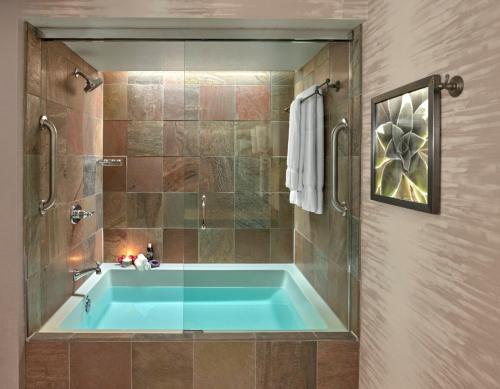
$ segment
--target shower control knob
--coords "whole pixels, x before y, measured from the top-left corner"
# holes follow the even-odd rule
[[[95,214],[95,211],[89,211],[83,210],[79,204],[72,206],[71,211],[71,215],[70,219],[72,224],[76,224],[80,222],[82,220],[92,216]]]

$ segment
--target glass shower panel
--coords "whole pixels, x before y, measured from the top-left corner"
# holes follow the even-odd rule
[[[325,119],[324,135],[325,143],[325,168],[324,211],[321,215],[310,213],[295,207],[295,263],[322,298],[336,314],[347,330],[349,325],[348,263],[349,211],[345,217],[332,206],[334,167],[336,170],[338,200],[345,201],[350,208],[349,196],[351,183],[349,170],[350,164],[349,131],[342,130],[339,134],[336,150],[336,164],[334,164],[331,137],[331,131],[344,118],[349,119],[350,106],[349,101],[350,92],[349,65],[349,42],[331,42],[323,44],[322,48],[295,72],[295,95],[312,86],[320,84],[328,79],[341,82],[339,90],[329,89],[325,91],[323,100]]]
[[[124,160],[123,167],[103,167],[104,225],[104,244],[105,260],[111,262],[121,255],[145,254],[148,243],[152,243],[155,258],[171,267],[168,277],[156,277],[154,271],[141,275],[151,280],[152,289],[138,287],[137,296],[145,308],[142,312],[144,325],[153,330],[183,331],[184,281],[183,264],[192,248],[182,239],[185,227],[197,226],[197,207],[189,193],[190,180],[184,180],[184,167],[178,161],[191,146],[188,142],[183,149],[175,143],[178,139],[174,131],[184,118],[184,42],[149,42],[145,44],[134,42],[101,42],[106,46],[96,50],[106,50],[129,55],[127,62],[132,68],[106,72],[104,79],[104,157]],[[162,55],[150,55],[152,50]]]
[[[197,238],[198,256],[192,262],[211,264],[234,264],[293,263],[294,239],[294,208],[289,202],[289,195],[285,180],[289,114],[284,109],[290,105],[294,96],[295,72],[324,47],[326,43],[312,42],[241,42],[237,41],[215,42],[193,42],[186,42],[185,51],[184,101],[185,107],[184,135],[197,145],[184,158],[183,165],[198,166],[198,172],[190,168],[192,179],[198,174],[198,191],[189,194],[198,205],[199,224],[197,229],[185,228],[184,233],[189,234],[192,244]],[[185,279],[186,289],[184,315],[184,329],[196,330],[203,326],[207,330],[256,330],[254,321],[242,319],[244,312],[253,312],[253,316],[260,317],[258,309],[267,308],[260,296],[251,296],[253,291],[248,288],[246,297],[234,292],[229,301],[223,290],[211,289],[211,301],[204,301],[204,292],[196,286],[207,282],[200,273],[186,271]],[[275,323],[268,323],[269,329],[274,329]],[[282,329],[291,323],[284,320]]]
[[[184,131],[199,147],[190,148],[189,160],[183,163],[198,164],[198,201],[200,220],[200,227],[198,231],[198,263],[280,263],[293,261],[293,208],[288,201],[288,192],[285,186],[286,158],[288,135],[288,113],[283,110],[293,101],[294,85],[294,70],[321,48],[324,44],[313,42],[240,42],[236,41],[216,42],[192,42],[186,42],[185,83],[185,116]]]

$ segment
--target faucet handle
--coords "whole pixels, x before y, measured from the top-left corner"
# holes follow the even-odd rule
[[[99,261],[98,263],[96,260],[96,274],[101,274],[102,271],[100,265],[101,265]]]
[[[74,212],[77,213],[83,219],[93,216],[95,213],[95,211],[77,210]]]
[[[71,219],[70,219],[72,224],[76,224],[80,222],[82,220],[92,216],[95,214],[95,211],[89,211],[83,210],[81,206],[79,204],[75,204],[77,205],[72,206],[71,211]]]

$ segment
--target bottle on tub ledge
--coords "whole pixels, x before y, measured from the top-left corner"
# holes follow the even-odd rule
[[[154,253],[153,246],[151,242],[150,241],[147,245],[146,257],[151,266],[151,268],[156,268],[160,266],[160,262],[158,260],[154,259]]]

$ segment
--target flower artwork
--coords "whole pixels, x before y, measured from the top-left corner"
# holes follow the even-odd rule
[[[428,113],[428,107],[427,88],[411,93],[407,93],[402,96],[391,99],[377,105],[377,116],[380,123],[376,129],[376,161],[375,168],[376,182],[375,193],[381,195],[422,203],[427,203],[428,147],[428,129],[427,125]]]
[[[434,76],[387,93],[372,100],[372,199],[419,210],[437,213],[436,193],[439,189],[434,180],[439,176],[436,145],[440,144],[436,138],[438,123],[432,115],[439,114],[439,99],[435,99],[434,83]]]

